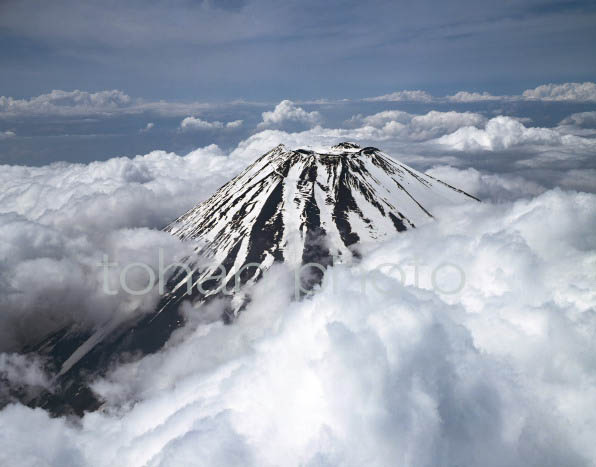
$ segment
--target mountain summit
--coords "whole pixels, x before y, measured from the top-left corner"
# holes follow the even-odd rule
[[[169,279],[166,291],[155,311],[126,321],[107,323],[100,330],[84,331],[74,326],[54,332],[37,345],[25,350],[44,356],[55,376],[55,390],[21,398],[27,405],[44,407],[55,414],[82,413],[99,407],[101,403],[89,388],[89,382],[101,375],[122,355],[144,355],[159,350],[184,320],[179,305],[189,299],[197,308],[216,297],[223,298],[227,303],[223,318],[226,322],[232,322],[248,300],[247,291],[274,262],[282,262],[293,268],[309,263],[317,263],[323,267],[330,265],[336,257],[345,262],[359,257],[359,245],[387,237],[430,221],[441,205],[476,199],[462,191],[398,162],[374,147],[362,148],[354,143],[345,142],[321,151],[306,149],[292,150],[280,145],[267,152],[209,198],[194,207],[167,226],[165,230],[183,240],[197,241],[196,255],[187,259]],[[322,273],[308,278],[305,287],[310,287],[321,279]]]
[[[193,283],[202,283],[217,273],[225,271],[225,283],[231,284],[239,270],[248,264],[259,264],[264,271],[277,261],[293,266],[314,262],[327,266],[332,258],[347,260],[358,255],[358,244],[377,240],[432,220],[432,213],[438,206],[475,198],[443,182],[395,161],[375,147],[362,148],[354,143],[344,142],[322,151],[303,149],[291,150],[281,144],[259,158],[239,175],[219,189],[216,193],[175,220],[165,230],[182,239],[200,239],[205,245],[198,253],[213,260],[211,267],[193,271]],[[173,284],[172,299],[179,300],[181,290],[186,290],[186,276],[179,276],[180,281]],[[261,272],[255,268],[242,275],[242,282],[255,281]]]

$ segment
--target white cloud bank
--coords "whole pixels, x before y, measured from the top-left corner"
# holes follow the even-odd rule
[[[13,353],[14,354],[0,353],[0,379],[4,378],[14,384],[15,383],[27,386],[36,386],[50,388],[50,383],[48,375],[44,371],[42,366],[43,362],[35,359],[33,355],[25,355]]]
[[[483,202],[443,209],[434,222],[365,250],[361,264],[335,267],[328,275],[333,282],[307,301],[290,303],[292,283],[282,269],[273,270],[255,289],[250,306],[233,327],[205,321],[208,312],[186,309],[189,325],[178,331],[163,351],[118,368],[93,386],[108,400],[104,411],[86,415],[78,425],[14,403],[0,411],[0,465],[142,466],[197,465],[512,465],[589,465],[596,456],[593,440],[596,434],[595,355],[596,195],[549,188],[537,174],[512,175],[502,157],[510,151],[536,162],[555,152],[564,188],[592,187],[576,173],[589,171],[594,144],[587,138],[570,139],[556,129],[529,128],[509,117],[486,118],[475,113],[433,112],[421,115],[390,111],[354,119],[355,129],[314,128],[294,134],[271,128],[251,136],[228,155],[213,145],[182,155],[157,151],[130,159],[118,158],[86,165],[61,163],[43,167],[2,166],[0,170],[0,340],[5,351],[40,334],[40,330],[72,321],[97,326],[113,316],[149,310],[157,297],[104,296],[98,263],[104,253],[123,264],[139,260],[154,265],[156,248],[163,247],[171,258],[186,252],[177,240],[155,230],[212,192],[259,155],[281,142],[295,147],[333,144],[345,139],[401,146],[404,153],[422,148],[450,154],[455,162],[488,150],[503,174],[436,165],[430,173],[482,197]],[[49,384],[38,362],[0,353],[0,377],[28,385]],[[464,287],[456,294],[442,294],[432,282],[447,290],[459,276],[441,265],[451,263],[465,273]],[[402,264],[404,284],[398,270],[383,263]]]
[[[108,466],[115,463],[132,466],[215,465],[416,465],[425,466],[448,465],[518,466],[541,465],[585,466],[596,456],[592,438],[596,432],[594,342],[596,298],[593,293],[596,214],[596,196],[554,190],[529,200],[497,205],[485,203],[447,208],[436,222],[404,234],[367,252],[358,267],[337,266],[327,274],[334,281],[313,297],[298,304],[287,301],[291,286],[282,270],[274,271],[255,291],[252,303],[234,326],[200,323],[200,311],[187,310],[191,326],[178,332],[166,350],[119,368],[95,387],[109,400],[106,411],[87,415],[77,427],[59,419],[50,420],[44,412],[13,405],[1,411],[0,461],[8,466],[27,458],[31,464]],[[450,295],[431,290],[432,269],[448,261],[465,270],[465,287],[458,293]],[[401,284],[400,274],[383,263],[403,264],[405,286]],[[363,276],[371,280],[362,293]],[[417,276],[411,260],[421,265]],[[411,286],[418,276],[419,287]]]
[[[0,116],[39,115],[80,115],[96,113],[109,113],[129,106],[133,103],[131,97],[118,90],[109,90],[93,93],[77,90],[68,92],[59,90],[54,90],[49,93],[40,95],[29,99],[15,99],[11,97],[0,96]]]
[[[104,294],[102,270],[99,266],[105,253],[122,265],[110,271],[116,282],[121,269],[131,262],[139,261],[157,267],[157,248],[163,248],[167,259],[186,253],[186,247],[167,234],[156,230],[164,226],[184,211],[209,195],[248,163],[240,156],[226,156],[217,146],[208,146],[182,157],[172,153],[157,151],[131,159],[119,158],[88,164],[55,164],[43,167],[2,166],[0,170],[0,284],[0,351],[13,349],[38,337],[43,331],[75,322],[88,326],[97,326],[111,318],[152,309],[157,298],[155,294],[139,297],[123,293],[113,296]],[[142,270],[137,278],[131,276],[131,288],[143,289]]]
[[[460,91],[455,94],[446,97],[447,101],[462,103],[472,102],[487,101],[493,101],[502,99],[502,96],[496,96],[486,92],[480,93],[474,92]]]
[[[590,82],[582,83],[547,84],[539,86],[534,89],[530,89],[523,92],[523,97],[530,100],[561,101],[575,101],[596,102],[596,83]]]
[[[242,105],[264,105],[263,103],[233,102],[226,104],[211,104],[203,102],[183,102],[151,101],[132,97],[120,90],[106,90],[97,92],[54,90],[48,93],[26,99],[18,99],[8,96],[0,96],[0,119],[26,117],[60,116],[64,117],[87,116],[106,116],[124,114],[134,114],[151,113],[163,116],[180,116],[196,114],[214,107],[220,107]],[[493,95],[487,92],[478,92],[460,91],[452,95],[442,96],[434,96],[424,90],[402,90],[379,96],[361,99],[366,102],[377,102],[464,103],[498,101],[551,101],[596,102],[596,82],[545,84],[532,89],[528,89],[517,95]],[[321,123],[321,114],[315,110],[308,112],[289,100],[284,100],[277,105],[273,111],[264,112],[260,128],[277,128],[283,123],[293,122],[312,126]],[[321,105],[346,102],[346,100],[332,101],[328,100],[310,101],[311,105]]]
[[[6,119],[24,117],[60,116],[64,117],[85,116],[104,116],[124,114],[139,114],[145,112],[150,112],[167,116],[177,116],[200,111],[209,108],[210,104],[195,102],[183,102],[149,101],[137,98],[133,98],[120,90],[107,90],[96,92],[90,92],[78,90],[70,91],[54,90],[48,93],[26,99],[16,99],[8,96],[0,96],[0,118]]]
[[[564,145],[583,146],[596,149],[596,142],[572,135],[563,134],[554,129],[525,127],[519,120],[509,117],[499,116],[489,120],[484,129],[470,126],[463,127],[452,133],[438,138],[437,143],[447,148],[461,151],[472,150],[484,150],[491,151],[508,149],[512,147],[523,145],[564,146]]]
[[[388,137],[396,137],[409,140],[421,141],[430,139],[445,134],[450,133],[461,127],[485,125],[486,117],[476,113],[448,111],[449,112],[432,111],[422,115],[417,115],[395,110],[390,110],[364,117],[359,115],[352,118],[350,122],[373,128]]]
[[[560,122],[560,125],[575,125],[581,127],[596,128],[596,111],[590,111],[588,112],[575,113],[567,117]]]
[[[452,95],[448,95],[444,97],[433,96],[425,91],[418,90],[414,91],[400,91],[375,97],[363,99],[366,101],[407,101],[427,103],[432,102],[442,102],[463,103],[497,101],[521,101],[525,100],[590,102],[596,102],[596,83],[590,82],[578,83],[547,84],[541,85],[533,89],[528,89],[524,91],[519,95],[494,95],[487,92],[476,92],[460,91]]]
[[[433,167],[449,165],[461,169],[476,168],[487,172],[483,175],[496,177],[505,188],[499,191],[499,199],[510,199],[527,194],[535,194],[556,186],[596,193],[596,178],[591,179],[590,175],[595,169],[596,140],[582,135],[569,134],[568,127],[543,128],[539,127],[527,127],[518,119],[502,116],[489,119],[480,114],[469,112],[445,112],[431,111],[426,114],[416,115],[401,111],[385,111],[368,116],[356,115],[345,123],[353,128],[324,128],[319,126],[300,132],[269,130],[258,132],[239,144],[232,154],[254,158],[280,143],[296,148],[300,147],[322,150],[341,141],[354,141],[366,146],[371,145],[379,147],[404,162],[426,169]],[[532,191],[525,190],[525,186],[532,187]]]

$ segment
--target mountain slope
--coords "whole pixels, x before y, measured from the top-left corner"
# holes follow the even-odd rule
[[[188,258],[169,280],[166,291],[155,311],[125,322],[110,322],[94,332],[81,331],[75,327],[60,330],[28,350],[48,358],[49,367],[56,376],[54,393],[45,392],[22,400],[29,405],[43,407],[55,414],[75,413],[80,415],[86,410],[93,410],[101,405],[90,389],[88,382],[106,372],[115,359],[123,355],[143,355],[157,351],[166,343],[173,331],[185,323],[179,307],[182,302],[189,299],[198,307],[215,297],[223,297],[228,304],[222,318],[231,323],[248,299],[246,291],[275,261],[283,262],[292,267],[315,262],[325,267],[338,258],[344,262],[359,256],[358,247],[430,221],[442,204],[476,199],[465,193],[396,161],[374,147],[361,148],[352,143],[342,143],[321,152],[302,149],[291,150],[281,145],[266,153],[207,200],[199,204],[167,226],[165,230],[182,239],[197,241],[196,257]],[[304,287],[308,288],[321,279],[321,271],[305,279]],[[225,295],[223,287],[233,292]]]
[[[246,264],[255,263],[266,269],[278,260],[292,266],[313,262],[327,265],[331,257],[349,259],[358,254],[355,247],[358,243],[374,241],[429,221],[435,208],[445,203],[476,199],[462,191],[395,161],[374,147],[361,148],[353,143],[341,143],[324,152],[316,152],[302,149],[290,150],[281,144],[262,156],[237,177],[222,187],[209,199],[193,208],[169,225],[166,230],[182,239],[199,239],[206,244],[199,249],[200,256],[212,259],[211,266],[193,269],[193,286],[208,282],[208,278],[225,272],[225,280],[220,281],[231,286],[238,271]],[[179,281],[173,285],[172,295],[176,296],[187,287],[186,277],[179,275]],[[258,278],[259,271],[255,268],[241,275],[242,283]],[[216,291],[207,290],[207,297]]]

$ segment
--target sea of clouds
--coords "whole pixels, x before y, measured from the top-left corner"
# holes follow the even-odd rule
[[[0,176],[0,377],[17,383],[52,387],[40,363],[14,352],[49,331],[67,325],[95,328],[110,320],[152,310],[158,297],[154,291],[144,296],[104,295],[100,263],[104,254],[121,265],[138,260],[155,267],[159,247],[173,260],[187,254],[189,246],[158,230],[211,193],[260,155],[281,142],[291,147],[322,147],[346,140],[379,146],[391,155],[481,198],[483,202],[444,207],[434,222],[381,243],[365,246],[361,262],[331,267],[319,291],[299,302],[293,301],[293,277],[281,265],[271,269],[253,291],[251,303],[232,327],[204,317],[218,315],[218,302],[203,310],[185,307],[188,324],[177,331],[161,352],[121,365],[92,385],[107,402],[102,410],[75,420],[51,417],[44,411],[13,403],[0,410],[0,465],[97,466],[268,465],[569,466],[594,465],[596,428],[596,178],[592,115],[575,114],[552,128],[533,127],[519,118],[450,111],[416,115],[398,110],[355,116],[339,128],[325,128],[319,115],[286,100],[264,115],[258,131],[227,153],[213,144],[182,155],[158,151],[132,158],[117,158],[85,165],[58,163],[42,167],[2,166]],[[447,286],[454,278],[432,276],[441,265],[454,265],[463,287],[457,291]],[[307,125],[303,131],[284,130],[284,121]]]

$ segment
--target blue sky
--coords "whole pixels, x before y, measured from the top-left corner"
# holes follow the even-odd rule
[[[596,3],[592,1],[542,1],[532,0],[493,2],[467,0],[443,1],[303,1],[239,0],[102,2],[6,0],[0,4],[0,87],[2,94],[20,98],[42,94],[53,89],[97,91],[116,88],[134,96],[155,99],[193,99],[207,101],[326,98],[356,98],[387,93],[399,89],[424,89],[440,95],[463,89],[496,93],[513,93],[548,82],[592,81],[596,73],[596,56],[592,50],[596,39]]]

